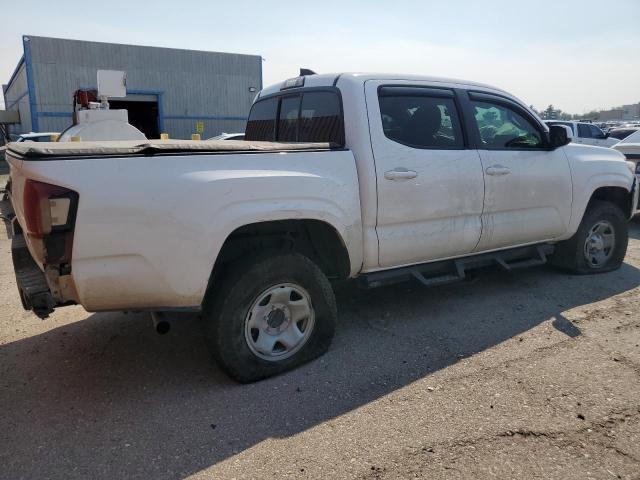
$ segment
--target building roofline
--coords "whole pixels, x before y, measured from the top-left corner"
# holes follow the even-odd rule
[[[11,86],[17,75],[20,68],[24,63],[25,59],[24,53],[23,53],[19,60],[19,61],[12,74],[10,77],[9,81],[5,84],[3,86],[3,93],[7,91]]]
[[[109,45],[115,45],[127,47],[138,47],[169,51],[186,52],[192,52],[210,54],[232,55],[239,56],[254,57],[262,59],[262,56],[257,54],[250,54],[229,52],[198,50],[182,48],[164,47],[148,45],[141,45],[121,43],[111,42],[104,42],[88,40],[56,37],[48,37],[32,35],[26,35],[24,36],[33,39],[68,41],[88,44]]]

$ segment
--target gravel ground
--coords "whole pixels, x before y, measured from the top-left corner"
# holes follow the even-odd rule
[[[618,271],[606,275],[573,277],[543,267],[511,274],[485,270],[463,283],[428,290],[411,283],[367,291],[344,285],[337,290],[341,323],[332,347],[324,357],[291,373],[244,387],[231,381],[210,361],[196,317],[176,318],[169,335],[154,334],[148,314],[88,313],[78,306],[58,310],[45,322],[22,310],[16,293],[7,236],[0,230],[0,479],[83,478],[139,478],[170,479],[197,478],[538,478],[579,479],[640,478],[640,222],[633,222],[626,264]]]

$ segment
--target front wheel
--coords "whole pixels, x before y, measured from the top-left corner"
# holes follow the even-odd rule
[[[305,256],[295,253],[269,253],[253,257],[231,266],[227,274],[223,276],[214,288],[209,304],[204,313],[209,346],[217,362],[230,376],[243,383],[255,381],[292,369],[321,355],[328,349],[334,333],[337,316],[335,298],[327,278],[319,268]]]
[[[579,274],[603,273],[618,269],[621,265],[625,257],[628,243],[628,223],[622,210],[613,203],[605,201],[595,200],[589,206],[575,235],[571,238],[558,244],[552,260],[553,264],[557,266]]]

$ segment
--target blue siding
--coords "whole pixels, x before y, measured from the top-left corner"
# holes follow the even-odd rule
[[[96,84],[97,69],[110,69],[127,71],[127,92],[153,94],[158,100],[160,130],[169,133],[172,138],[188,138],[195,130],[197,121],[204,121],[204,138],[224,132],[243,131],[255,93],[248,91],[252,87],[260,90],[262,83],[262,60],[260,56],[112,44],[29,36],[24,46],[30,51],[24,58],[31,64],[35,106],[33,115],[41,130],[61,130],[69,124],[72,109],[71,100],[73,91],[84,86]]]

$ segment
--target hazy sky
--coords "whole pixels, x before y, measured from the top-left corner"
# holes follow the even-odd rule
[[[4,9],[0,41],[0,81],[7,82],[22,52],[21,35],[26,34],[109,42],[255,54],[263,56],[264,85],[298,74],[299,67],[308,67],[318,72],[363,71],[414,73],[460,78],[485,82],[505,89],[540,109],[551,103],[567,112],[578,113],[640,101],[640,0],[592,1],[430,1],[286,1],[239,1],[209,2],[160,0],[141,2],[116,0],[104,1],[56,1],[25,0]]]

